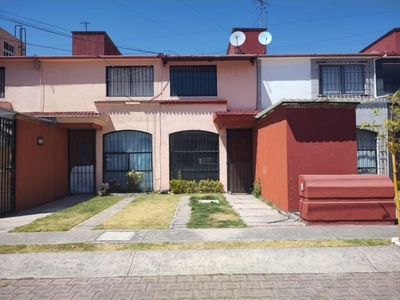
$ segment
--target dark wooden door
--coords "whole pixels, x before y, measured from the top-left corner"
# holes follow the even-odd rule
[[[15,210],[15,169],[14,148],[15,132],[14,119],[0,118],[0,214],[11,212]]]
[[[227,144],[228,166],[228,191],[234,193],[247,193],[251,192],[253,180],[253,169],[252,146],[252,129],[227,129]]]
[[[71,130],[69,133],[69,187],[70,193],[95,193],[95,130]]]

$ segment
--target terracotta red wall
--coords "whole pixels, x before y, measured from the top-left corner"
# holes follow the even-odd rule
[[[391,54],[395,54],[400,55],[400,31],[398,30],[393,32],[379,41],[371,45],[370,47],[363,49],[362,53],[370,53],[374,51],[381,52],[388,52]]]
[[[41,123],[17,119],[16,126],[16,210],[19,211],[53,201],[68,194],[68,175],[67,165],[68,161],[67,150],[67,130],[57,128],[57,127]],[[37,142],[38,135],[44,138],[44,146],[38,146]]]
[[[104,35],[96,34],[90,34],[86,35],[82,34],[74,34],[73,39],[72,55],[104,55],[105,39]]]
[[[287,106],[281,106],[265,117],[259,120],[254,130],[255,179],[260,178],[263,198],[271,201],[279,208],[286,211],[299,209],[299,202],[298,181],[299,175],[316,174],[357,174],[357,153],[355,111],[355,106],[336,108],[332,105],[328,108],[304,106],[291,107]]]
[[[289,209],[299,210],[299,206],[298,179],[300,175],[317,175],[324,174],[329,175],[352,174],[357,174],[357,151],[355,106],[351,108],[287,108],[286,111],[288,123],[287,142],[288,154],[288,205]]]
[[[270,200],[278,207],[286,211],[288,210],[288,200],[287,185],[288,176],[286,131],[287,133],[286,111],[281,107],[268,116],[260,120],[257,124],[254,130],[254,136],[255,180],[260,179],[262,190],[262,197],[266,200]]]

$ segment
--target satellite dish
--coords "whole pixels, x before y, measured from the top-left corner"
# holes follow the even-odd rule
[[[239,31],[236,31],[232,33],[229,40],[232,45],[236,47],[238,47],[242,45],[245,42],[246,38],[245,34],[243,32]]]
[[[258,37],[258,41],[263,45],[268,45],[272,40],[272,36],[269,32],[265,31],[263,32],[261,32]]]

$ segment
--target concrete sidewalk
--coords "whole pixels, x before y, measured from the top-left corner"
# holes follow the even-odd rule
[[[292,274],[319,273],[400,272],[400,247],[394,246],[365,247],[258,249],[251,249],[155,251],[76,252],[54,253],[0,254],[0,278],[25,278],[98,277],[141,276],[221,274]],[[279,225],[255,227],[232,229],[187,229],[98,231],[90,230],[91,226],[99,221],[99,214],[90,222],[85,223],[76,230],[61,232],[16,233],[0,233],[0,245],[35,244],[55,244],[87,242],[92,243],[161,243],[165,242],[178,243],[187,242],[293,240],[348,239],[389,238],[397,236],[397,226],[294,226]],[[126,205],[132,198],[119,203],[119,207]],[[103,213],[103,217],[108,217],[109,213]]]

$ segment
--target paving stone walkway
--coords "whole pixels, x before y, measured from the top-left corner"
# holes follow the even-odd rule
[[[94,299],[98,300],[115,299],[273,299],[277,298],[284,299],[400,299],[400,287],[397,283],[400,279],[400,273],[392,272],[390,273],[352,273],[330,274],[281,274],[254,275],[250,274],[236,275],[162,276],[130,277],[67,278],[49,279],[0,279],[0,299],[43,299]]]

